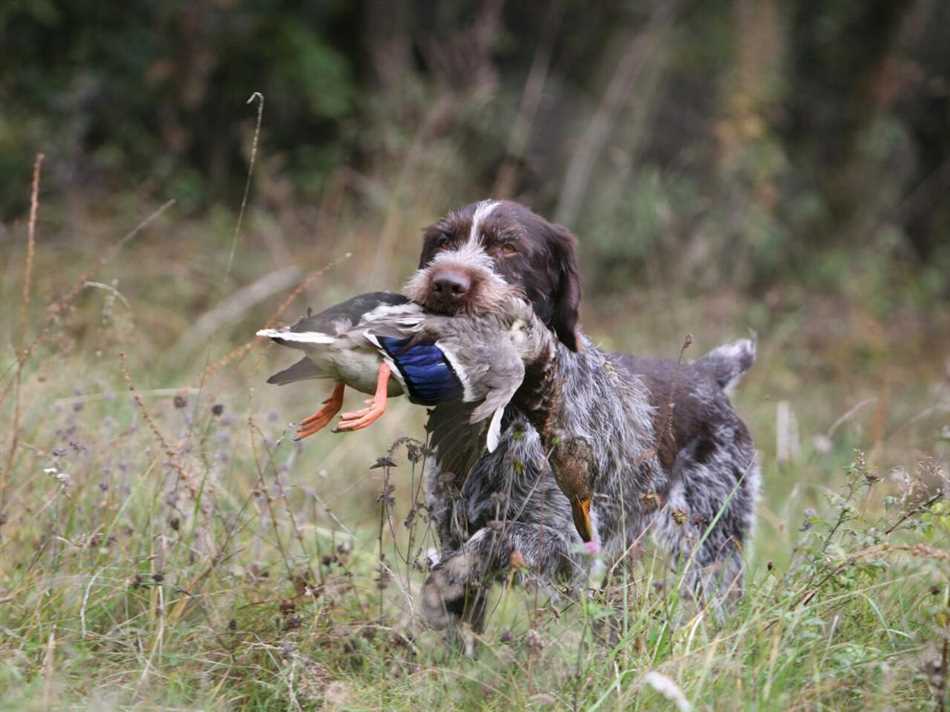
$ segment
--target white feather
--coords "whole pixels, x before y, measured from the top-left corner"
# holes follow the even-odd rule
[[[393,377],[399,382],[403,393],[407,394],[409,393],[409,389],[401,371],[389,355],[384,354],[382,358],[389,368]]]
[[[335,342],[337,338],[320,332],[296,332],[273,329],[264,329],[257,332],[258,336],[270,338],[278,338],[289,342],[300,343],[325,344],[331,344]]]
[[[470,402],[474,401],[476,397],[465,371],[461,364],[456,357],[445,345],[443,341],[438,341],[434,344],[443,354],[462,383],[463,389],[463,402]]]
[[[495,452],[499,444],[501,435],[501,423],[505,408],[505,405],[496,410],[492,417],[488,430],[487,441],[487,448],[489,453]]]
[[[411,304],[387,305],[383,304],[362,315],[361,321],[366,322],[371,322],[385,319],[388,320],[397,317],[399,325],[414,325],[421,322],[424,318],[418,305],[409,303]]]

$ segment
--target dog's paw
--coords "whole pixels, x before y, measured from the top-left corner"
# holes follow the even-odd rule
[[[465,608],[466,594],[466,585],[471,581],[473,568],[470,556],[464,554],[449,558],[435,567],[427,578],[422,588],[421,597],[421,607],[423,616],[428,625],[436,629],[442,629],[455,624],[461,619]]]

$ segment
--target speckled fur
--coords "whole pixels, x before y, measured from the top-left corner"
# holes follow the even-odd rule
[[[569,503],[556,485],[537,426],[546,417],[554,417],[558,430],[587,440],[594,449],[593,512],[598,538],[608,559],[620,556],[627,547],[649,536],[687,570],[684,579],[690,592],[735,597],[741,591],[742,547],[753,524],[759,474],[751,439],[715,376],[719,364],[743,372],[752,362],[748,358],[738,370],[716,350],[716,365],[704,359],[677,367],[698,409],[715,420],[715,427],[702,440],[681,443],[670,468],[662,466],[655,430],[665,422],[640,375],[631,372],[620,357],[603,352],[584,339],[584,348],[576,354],[551,337],[549,355],[532,366],[514,407],[509,407],[502,443],[495,453],[481,457],[459,445],[477,436],[462,429],[453,414],[437,407],[429,423],[437,455],[428,475],[428,502],[444,551],[423,588],[423,610],[430,624],[440,628],[462,618],[478,628],[484,621],[487,586],[508,574],[514,560],[522,577],[532,577],[552,592],[558,583],[573,587],[584,579],[589,562],[572,524]]]

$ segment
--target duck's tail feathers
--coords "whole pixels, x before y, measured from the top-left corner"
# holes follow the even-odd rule
[[[284,385],[295,382],[309,379],[318,378],[320,374],[316,366],[310,358],[304,357],[293,365],[273,375],[266,380],[268,384]]]
[[[335,337],[320,332],[312,331],[294,332],[294,331],[278,329],[263,329],[256,332],[258,336],[269,338],[278,344],[293,347],[297,347],[304,344],[331,344],[335,341]]]
[[[724,391],[730,395],[745,373],[756,361],[756,338],[754,332],[751,338],[738,340],[718,347],[709,352],[696,361],[694,365],[700,368],[713,378]]]

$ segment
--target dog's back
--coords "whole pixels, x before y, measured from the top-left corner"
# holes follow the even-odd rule
[[[743,423],[733,409],[728,397],[747,370],[755,363],[756,343],[749,339],[743,339],[720,346],[693,362],[679,362],[674,360],[619,354],[613,354],[614,361],[628,372],[640,378],[649,394],[650,403],[654,410],[653,422],[660,462],[667,470],[671,469],[680,450],[690,445],[698,446],[702,451],[704,442],[715,436],[716,431],[727,425],[738,430],[742,444],[751,454],[752,443]]]
[[[694,387],[702,381],[711,381],[729,396],[738,383],[756,361],[756,342],[751,339],[742,339],[718,346],[693,362],[679,362],[674,360],[617,353],[615,357],[627,370],[641,376],[665,393],[681,388]]]

